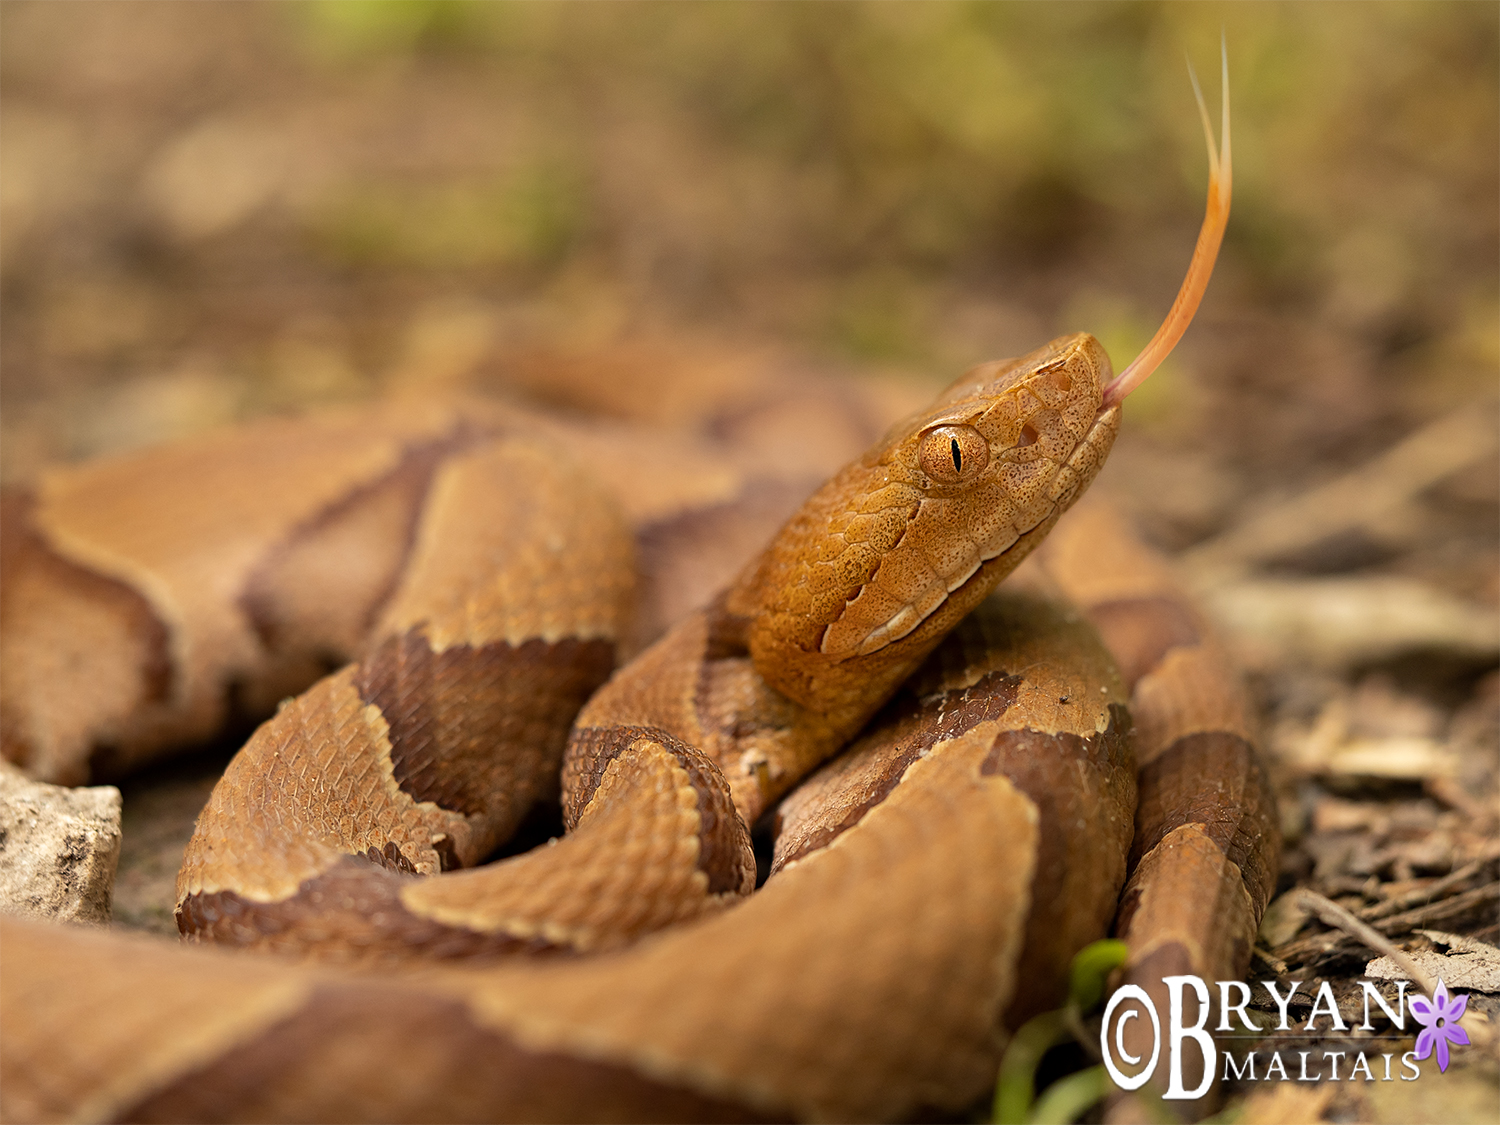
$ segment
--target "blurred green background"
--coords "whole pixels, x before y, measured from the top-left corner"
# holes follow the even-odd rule
[[[1235,205],[1225,249],[1199,320],[1172,361],[1132,402],[1130,460],[1157,508],[1153,534],[1176,546],[1223,527],[1237,503],[1353,465],[1429,418],[1493,395],[1499,358],[1500,7],[1493,4],[490,3],[346,0],[271,4],[7,3],[0,9],[0,363],[4,474],[13,480],[43,463],[158,440],[249,414],[406,388],[485,389],[506,383],[507,356],[536,345],[586,351],[635,334],[773,344],[819,364],[936,382],[982,359],[1026,351],[1061,331],[1093,330],[1122,366],[1167,310],[1201,219],[1207,164],[1184,60],[1193,60],[1216,112],[1219,36],[1227,40],[1234,109]],[[1490,503],[1480,484],[1463,503]]]

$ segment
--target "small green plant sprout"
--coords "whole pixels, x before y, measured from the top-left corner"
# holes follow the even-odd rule
[[[1043,1056],[1053,1047],[1075,1040],[1087,1048],[1092,1043],[1082,1019],[1103,1000],[1108,975],[1127,960],[1128,948],[1124,942],[1110,939],[1094,942],[1078,952],[1071,964],[1069,998],[1064,1008],[1034,1016],[1016,1032],[1003,1056],[994,1098],[992,1119],[998,1125],[1038,1125],[1071,1122],[1108,1093],[1109,1081],[1103,1065],[1096,1065],[1055,1082],[1036,1098],[1035,1075]]]

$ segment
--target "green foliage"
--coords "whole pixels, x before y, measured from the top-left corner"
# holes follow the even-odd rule
[[[1093,942],[1081,950],[1074,958],[1070,968],[1070,1005],[1082,1012],[1090,1011],[1102,1002],[1108,975],[1127,961],[1129,950],[1125,942],[1110,939]]]
[[[439,269],[508,266],[533,267],[554,263],[564,255],[583,223],[586,207],[578,178],[559,166],[539,163],[524,166],[508,177],[434,184],[403,185],[380,181],[352,186],[329,199],[310,218],[311,233],[320,245],[337,257],[354,265],[404,265]]]
[[[1108,1078],[1102,1066],[1091,1067],[1053,1083],[1037,1100],[1035,1088],[1036,1071],[1048,1051],[1080,1036],[1083,1015],[1102,1003],[1109,973],[1125,963],[1129,951],[1124,941],[1099,940],[1079,951],[1071,962],[1069,997],[1065,1008],[1035,1016],[1016,1031],[1002,1059],[994,1097],[992,1118],[996,1125],[1060,1125],[1074,1120],[1108,1093]]]
[[[476,15],[475,6],[468,0],[309,0],[291,6],[292,21],[300,43],[310,54],[327,62],[341,62],[406,53],[418,47],[449,42],[461,42],[472,37]]]
[[[459,169],[452,185],[340,184],[341,202],[317,201],[319,240],[344,260],[486,264],[587,259],[606,275],[636,268],[610,260],[621,246],[653,245],[653,278],[745,277],[756,270],[812,282],[802,323],[855,356],[910,359],[933,354],[933,282],[1006,286],[1035,268],[1093,268],[1111,255],[1143,264],[1146,248],[1180,244],[1185,263],[1198,219],[1206,173],[1183,57],[1211,70],[1225,32],[1235,107],[1236,202],[1217,287],[1295,304],[1323,292],[1345,313],[1377,322],[1397,307],[1422,306],[1436,320],[1456,308],[1452,263],[1468,255],[1475,236],[1450,220],[1455,199],[1494,194],[1496,19],[1492,5],[1354,5],[1009,4],[960,1],[796,4],[721,2],[574,4],[456,0],[309,0],[277,9],[283,28],[311,68],[341,82],[351,74],[461,73],[493,85],[495,111],[532,123],[574,155],[578,173],[560,195],[527,204],[526,190],[486,184],[491,170]],[[1154,328],[1172,289],[1160,270],[1130,318]],[[725,236],[739,202],[770,198],[751,239]],[[640,131],[648,156],[628,175],[610,178],[606,166]],[[1099,276],[1096,287],[1121,299],[1140,293],[1141,277]],[[704,218],[702,228],[677,226],[680,201]],[[641,166],[660,178],[657,195],[640,189]],[[1097,330],[1095,324],[1053,321],[1048,328]],[[1155,409],[1143,396],[1132,404],[1137,418]]]

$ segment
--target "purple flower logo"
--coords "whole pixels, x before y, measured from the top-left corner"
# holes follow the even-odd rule
[[[1444,982],[1439,979],[1431,1001],[1421,996],[1414,996],[1410,1001],[1410,1010],[1417,1021],[1424,1026],[1416,1041],[1416,1058],[1422,1061],[1436,1052],[1440,1072],[1445,1072],[1449,1061],[1449,1041],[1456,1046],[1468,1045],[1470,1041],[1465,1030],[1456,1023],[1466,1010],[1468,996],[1460,996],[1450,999]]]

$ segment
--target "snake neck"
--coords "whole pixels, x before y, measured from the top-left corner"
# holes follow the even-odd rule
[[[927,410],[895,426],[881,443],[847,466],[810,498],[731,587],[616,674],[579,715],[572,754],[610,752],[604,729],[657,730],[701,750],[725,773],[738,812],[749,823],[811,769],[853,736],[943,639],[1037,545],[1100,469],[1118,428],[1119,408],[1100,411],[1100,389],[1110,374],[1109,360],[1092,336],[1064,337],[1025,357],[967,372]]]

